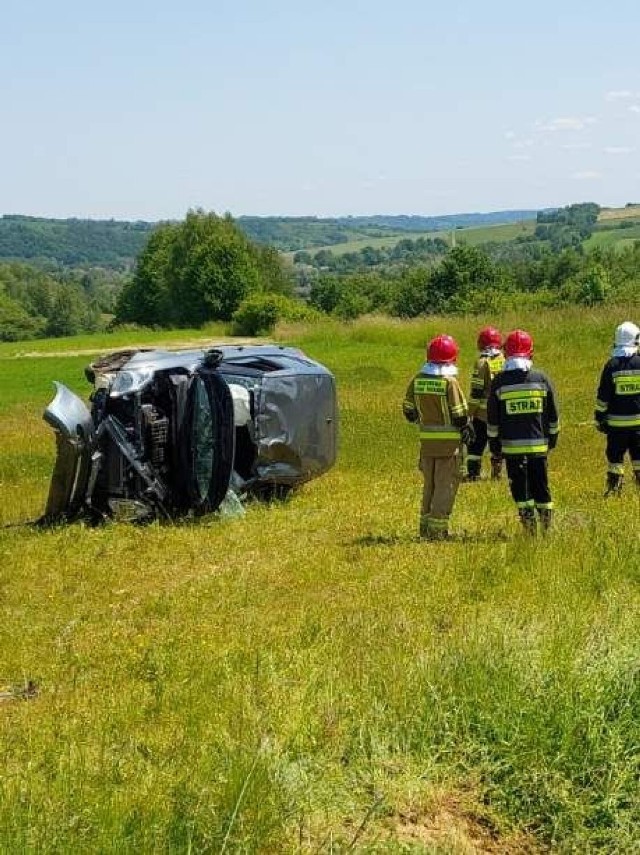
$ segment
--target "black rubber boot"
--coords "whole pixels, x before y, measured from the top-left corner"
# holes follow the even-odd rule
[[[540,522],[543,533],[546,534],[551,530],[553,522],[553,509],[541,509],[537,512],[539,513]]]
[[[500,480],[502,476],[502,457],[495,457],[491,456],[491,480]]]
[[[533,508],[524,508],[519,510],[519,517],[526,534],[530,536],[536,536],[537,532],[537,525],[535,511]]]
[[[613,495],[620,496],[623,484],[623,474],[608,472],[607,475],[606,489],[604,494],[605,498]]]
[[[470,481],[477,481],[480,479],[481,469],[481,465],[482,461],[475,459],[467,459],[467,472],[465,480]]]

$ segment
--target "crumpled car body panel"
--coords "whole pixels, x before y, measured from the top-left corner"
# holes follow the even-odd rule
[[[258,456],[256,467],[259,478],[285,483],[297,484],[311,479],[321,474],[332,466],[336,456],[334,423],[336,407],[334,382],[330,376],[309,373],[289,375],[267,375],[264,379],[257,407],[257,434]]]
[[[44,518],[53,520],[68,515],[73,516],[78,513],[84,502],[91,471],[92,452],[95,441],[95,432],[91,414],[82,400],[65,386],[55,381],[56,395],[45,411],[43,418],[56,431],[56,462],[51,481]]]

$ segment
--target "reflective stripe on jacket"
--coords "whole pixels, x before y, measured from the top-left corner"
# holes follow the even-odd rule
[[[598,389],[594,415],[596,422],[603,424],[615,430],[640,430],[640,354],[626,357],[614,357],[607,362],[602,372]]]
[[[539,455],[548,453],[549,437],[559,434],[559,415],[553,386],[544,373],[533,369],[516,368],[502,372],[493,380],[488,402],[487,434],[490,440],[500,440],[503,455]]]
[[[486,422],[487,418],[487,403],[493,378],[502,371],[505,359],[501,351],[492,355],[483,352],[476,361],[472,375],[469,405],[470,417]]]
[[[424,454],[435,457],[442,457],[454,455],[459,448],[461,440],[460,430],[468,423],[468,409],[466,401],[456,377],[437,375],[420,372],[409,383],[403,404],[403,411],[407,420],[419,423],[419,434]]]

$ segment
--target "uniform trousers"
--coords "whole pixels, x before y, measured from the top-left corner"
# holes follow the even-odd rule
[[[512,497],[519,509],[534,508],[551,510],[553,506],[551,495],[548,483],[547,455],[505,455],[507,473]]]
[[[430,448],[425,448],[424,443],[421,449],[419,467],[422,473],[424,482],[421,511],[421,522],[435,528],[441,527],[445,529],[454,505],[460,481],[459,462],[458,450],[452,455],[445,457],[434,457]]]
[[[481,459],[486,447],[487,441],[487,426],[486,422],[474,417],[472,421],[475,436],[474,441],[467,446],[467,460]]]
[[[624,456],[628,452],[631,459],[634,472],[640,472],[640,430],[633,430],[615,429],[609,428],[607,434],[607,440],[606,455],[609,466],[609,472],[616,474],[623,474],[624,470]]]

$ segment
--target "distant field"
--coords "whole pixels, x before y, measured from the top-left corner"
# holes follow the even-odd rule
[[[44,855],[158,853],[435,853],[443,854],[637,853],[640,836],[640,585],[638,499],[629,481],[620,500],[603,501],[604,439],[591,425],[596,383],[617,322],[638,312],[639,305],[510,314],[488,318],[431,318],[405,322],[379,318],[298,328],[288,339],[328,365],[337,377],[340,412],[340,453],[337,467],[281,504],[250,504],[242,518],[166,525],[0,529],[0,852]],[[447,330],[462,344],[461,379],[467,390],[477,329],[486,322],[532,329],[538,362],[554,379],[562,408],[560,444],[550,458],[550,479],[558,507],[556,533],[536,543],[522,538],[505,481],[461,485],[452,523],[456,540],[435,545],[416,539],[421,482],[416,467],[418,436],[400,413],[406,383],[423,361],[425,340]],[[49,359],[11,355],[36,351],[34,342],[12,345],[0,355],[0,524],[30,519],[43,509],[55,444],[40,415],[56,377],[87,395],[79,350],[99,351],[116,341],[99,337],[37,343]],[[192,332],[129,334],[129,343],[193,340]],[[36,687],[24,701],[10,693],[31,679]]]
[[[619,248],[629,245],[635,241],[640,239],[640,222],[638,224],[625,229],[617,228],[613,228],[594,232],[588,240],[584,243],[586,249],[592,249],[598,247],[603,247],[616,246]]]
[[[313,255],[323,249],[331,251],[335,255],[342,255],[349,252],[356,252],[367,246],[379,249],[387,248],[395,246],[400,240],[407,239],[414,240],[420,237],[431,237],[438,233],[428,232],[423,233],[407,232],[399,232],[385,235],[384,237],[372,237],[366,236],[339,244],[327,245],[323,247],[309,247],[306,251]]]
[[[456,242],[476,245],[493,241],[498,242],[504,242],[516,239],[521,236],[529,236],[533,234],[537,223],[533,220],[516,223],[455,230]]]
[[[419,237],[444,239],[450,247],[454,238],[456,244],[479,245],[490,242],[505,242],[514,240],[520,236],[532,236],[536,226],[534,219],[517,223],[418,233],[404,233],[389,235],[382,238],[364,238],[343,243],[309,249],[312,255],[321,249],[329,250],[337,256],[350,252],[356,252],[367,246],[375,248],[389,248],[394,246],[401,240],[408,238],[414,240]],[[640,238],[640,205],[626,209],[607,209],[600,214],[599,221],[601,230],[595,232],[584,244],[587,249],[615,245],[623,247]],[[638,221],[637,225],[632,225],[627,228],[615,228],[616,224],[625,220]],[[612,228],[605,227],[610,223]]]
[[[530,220],[517,223],[494,225],[451,230],[430,231],[421,233],[411,232],[405,232],[391,235],[381,238],[364,238],[343,243],[312,248],[308,250],[312,255],[322,249],[328,250],[336,255],[340,255],[350,252],[356,252],[367,246],[375,248],[389,248],[394,246],[401,240],[406,239],[415,240],[420,237],[427,238],[441,238],[451,245],[453,234],[457,244],[467,244],[476,245],[492,241],[501,242],[512,240],[520,236],[532,235],[535,229],[535,220]]]
[[[622,208],[605,208],[601,210],[598,219],[599,222],[616,221],[627,219],[640,219],[640,204]]]

